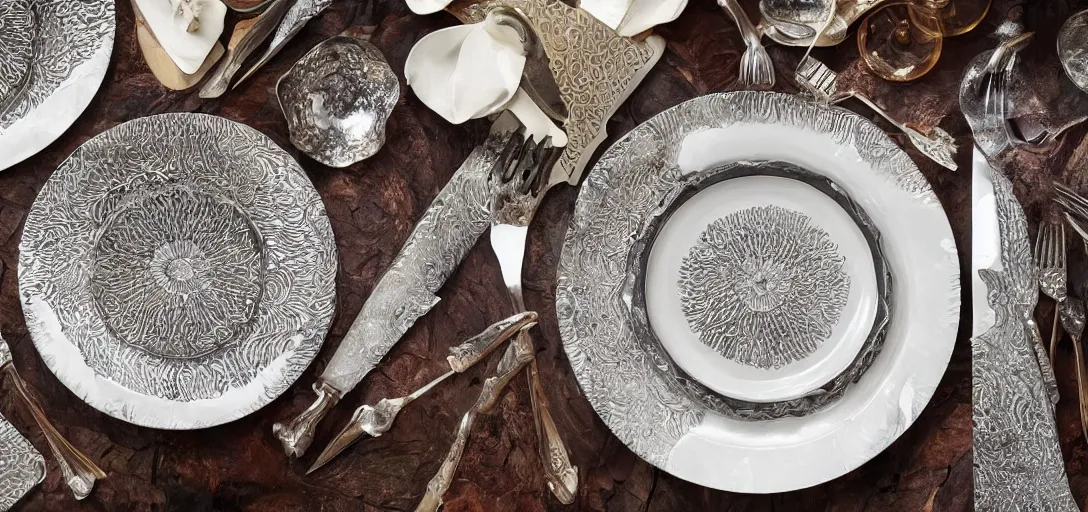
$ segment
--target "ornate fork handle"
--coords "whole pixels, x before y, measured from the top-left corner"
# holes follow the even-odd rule
[[[456,432],[455,438],[450,450],[435,476],[428,483],[424,497],[416,508],[416,512],[436,512],[442,503],[442,497],[448,489],[459,464],[473,424],[478,414],[487,413],[494,407],[506,386],[526,364],[533,360],[533,350],[531,344],[526,342],[526,338],[519,336],[507,349],[499,363],[494,375],[486,380],[476,402],[463,417]]]
[[[718,5],[728,12],[737,25],[742,37],[745,41],[746,45],[761,45],[761,36],[743,9],[736,0],[717,0]]]
[[[96,480],[106,477],[106,473],[81,452],[70,444],[55,428],[49,420],[26,384],[19,375],[12,364],[7,364],[2,368],[11,378],[16,390],[30,411],[34,419],[43,433],[50,449],[55,457],[67,484],[71,489],[76,499],[80,500],[89,495],[93,488]]]
[[[578,468],[571,464],[568,451],[551,416],[538,371],[535,356],[529,364],[529,382],[531,401],[535,404],[533,409],[540,455],[546,458],[544,462],[544,475],[547,487],[562,504],[569,505],[575,502],[578,485]]]

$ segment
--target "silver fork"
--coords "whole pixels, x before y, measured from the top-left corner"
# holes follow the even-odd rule
[[[764,87],[773,87],[775,83],[775,74],[773,62],[761,41],[761,34],[754,26],[742,8],[736,0],[718,0],[719,6],[726,10],[736,23],[747,48],[740,58],[739,82],[741,86],[746,88],[755,86]]]
[[[1085,362],[1081,344],[1085,326],[1085,306],[1083,301],[1073,296],[1068,296],[1061,304],[1060,314],[1062,326],[1070,336],[1074,346],[1079,406],[1079,418],[1083,436],[1088,440],[1088,386],[1088,376],[1085,369]]]
[[[499,262],[504,282],[510,294],[515,309],[520,312],[525,310],[522,288],[522,274],[528,229],[534,215],[541,202],[550,171],[562,153],[562,148],[551,147],[549,137],[538,143],[519,134],[510,139],[491,175],[492,190],[491,211],[492,215],[491,244]],[[574,503],[578,486],[578,468],[571,465],[568,451],[551,416],[540,379],[535,354],[528,366],[529,387],[539,445],[538,452],[544,466],[544,477],[550,491],[563,504]],[[520,331],[518,341],[529,346],[534,346],[527,331]]]
[[[67,441],[52,424],[33,395],[29,387],[15,369],[9,347],[6,341],[0,335],[0,369],[10,377],[18,394],[43,433],[48,446],[57,462],[66,483],[77,500],[81,500],[90,494],[96,481],[106,477],[105,472],[86,456]]]
[[[1037,237],[1035,251],[1035,260],[1040,290],[1048,297],[1054,300],[1056,304],[1052,326],[1052,334],[1048,350],[1051,361],[1054,360],[1056,346],[1059,338],[1058,326],[1060,307],[1067,297],[1066,251],[1064,225],[1048,222],[1040,225],[1039,233]]]
[[[820,61],[806,56],[797,69],[795,78],[799,86],[822,103],[836,104],[851,98],[856,98],[905,134],[913,146],[930,159],[948,169],[955,171],[958,167],[954,159],[957,150],[955,141],[946,131],[934,126],[927,135],[912,127],[893,118],[869,98],[857,91],[840,92],[837,88],[837,74]]]

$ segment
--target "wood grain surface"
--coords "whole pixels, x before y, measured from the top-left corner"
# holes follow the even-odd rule
[[[214,101],[199,100],[195,90],[174,93],[159,85],[140,57],[130,3],[118,1],[118,32],[112,63],[97,98],[65,135],[38,155],[0,174],[0,328],[12,343],[17,368],[40,393],[44,407],[61,431],[110,473],[82,503],[72,499],[50,459],[48,479],[15,508],[21,511],[351,511],[412,510],[447,449],[460,414],[476,399],[485,367],[454,378],[406,409],[389,435],[362,441],[316,475],[302,476],[307,466],[357,405],[407,393],[443,371],[445,349],[509,313],[499,270],[486,243],[477,246],[440,294],[444,300],[412,329],[380,366],[324,422],[311,453],[300,461],[288,461],[270,431],[273,423],[296,413],[311,403],[310,383],[328,361],[360,307],[427,205],[488,129],[483,120],[453,127],[422,105],[402,83],[402,97],[390,120],[388,143],[376,156],[342,171],[326,168],[291,148],[273,84],[289,65],[320,41],[353,26],[375,25],[374,41],[401,77],[408,50],[424,34],[455,23],[450,15],[413,16],[401,1],[337,0],[255,78]],[[212,113],[253,126],[297,156],[325,200],[339,246],[338,313],[324,349],[312,367],[288,393],[257,413],[221,427],[189,432],[172,432],[136,427],[114,419],[82,403],[46,369],[28,337],[17,295],[18,246],[25,216],[41,186],[62,160],[87,139],[119,123],[151,114],[183,111]],[[581,471],[582,484],[576,505],[562,506],[543,489],[526,380],[517,378],[493,415],[480,418],[447,499],[447,511],[581,510],[592,511],[971,511],[970,320],[965,311],[955,352],[941,386],[917,422],[891,447],[860,468],[827,484],[780,495],[739,495],[705,489],[652,468],[613,437],[581,393],[560,345],[554,310],[554,279],[563,236],[578,189],[568,187],[552,192],[531,230],[525,280],[527,306],[541,311],[538,358],[555,419]],[[933,185],[949,215],[966,270],[970,228],[970,131],[958,110],[955,92],[964,66],[971,57],[995,44],[985,36],[1005,14],[994,12],[980,31],[951,40],[937,68],[917,83],[896,86],[870,76],[858,58],[854,37],[835,48],[814,53],[842,75],[843,86],[866,91],[897,117],[925,128],[939,125],[958,139],[961,171],[950,173],[907,149]],[[680,20],[659,28],[669,45],[661,62],[608,125],[609,144],[637,124],[671,106],[700,95],[733,89],[742,42],[733,23],[712,0],[692,0]],[[1062,428],[1080,496],[1088,490],[1088,450],[1064,407]],[[0,398],[0,409],[47,455],[43,439],[8,387]],[[781,91],[796,91],[791,75],[803,49],[772,46]],[[902,146],[907,139],[877,119]],[[752,17],[757,16],[756,1],[744,3]],[[865,116],[876,120],[875,114],[850,103]]]

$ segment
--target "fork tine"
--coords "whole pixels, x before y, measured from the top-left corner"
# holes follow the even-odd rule
[[[1064,273],[1067,267],[1067,256],[1066,241],[1064,225],[1058,223],[1059,247],[1059,266]]]
[[[1053,259],[1054,251],[1053,244],[1054,246],[1054,235],[1052,225],[1049,223],[1044,223],[1044,246],[1043,269],[1051,269],[1054,265]]]
[[[1043,257],[1043,245],[1045,233],[1045,225],[1040,225],[1037,231],[1034,254],[1034,261],[1036,269],[1040,269],[1044,266]]]

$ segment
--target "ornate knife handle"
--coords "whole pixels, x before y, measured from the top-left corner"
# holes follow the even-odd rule
[[[337,404],[341,397],[341,392],[319,378],[313,385],[313,389],[318,396],[316,401],[309,408],[285,425],[278,422],[273,425],[274,434],[281,442],[288,456],[301,457],[312,443],[316,424]]]
[[[106,477],[105,472],[64,438],[51,423],[26,384],[19,375],[12,364],[7,364],[2,368],[11,378],[17,392],[29,409],[34,419],[43,433],[48,445],[58,464],[67,484],[71,489],[75,498],[81,500],[90,494],[96,481]]]
[[[476,336],[455,347],[450,348],[450,355],[447,360],[452,370],[461,373],[481,360],[493,351],[512,334],[530,328],[536,324],[538,316],[537,312],[522,312],[492,325]]]
[[[442,497],[448,489],[458,466],[471,429],[477,415],[489,412],[497,402],[506,386],[525,365],[533,359],[532,345],[523,342],[524,338],[519,336],[507,349],[499,363],[495,374],[484,382],[479,398],[474,405],[463,417],[456,432],[455,438],[450,450],[435,476],[428,483],[424,497],[416,508],[416,512],[436,512],[442,503]]]

